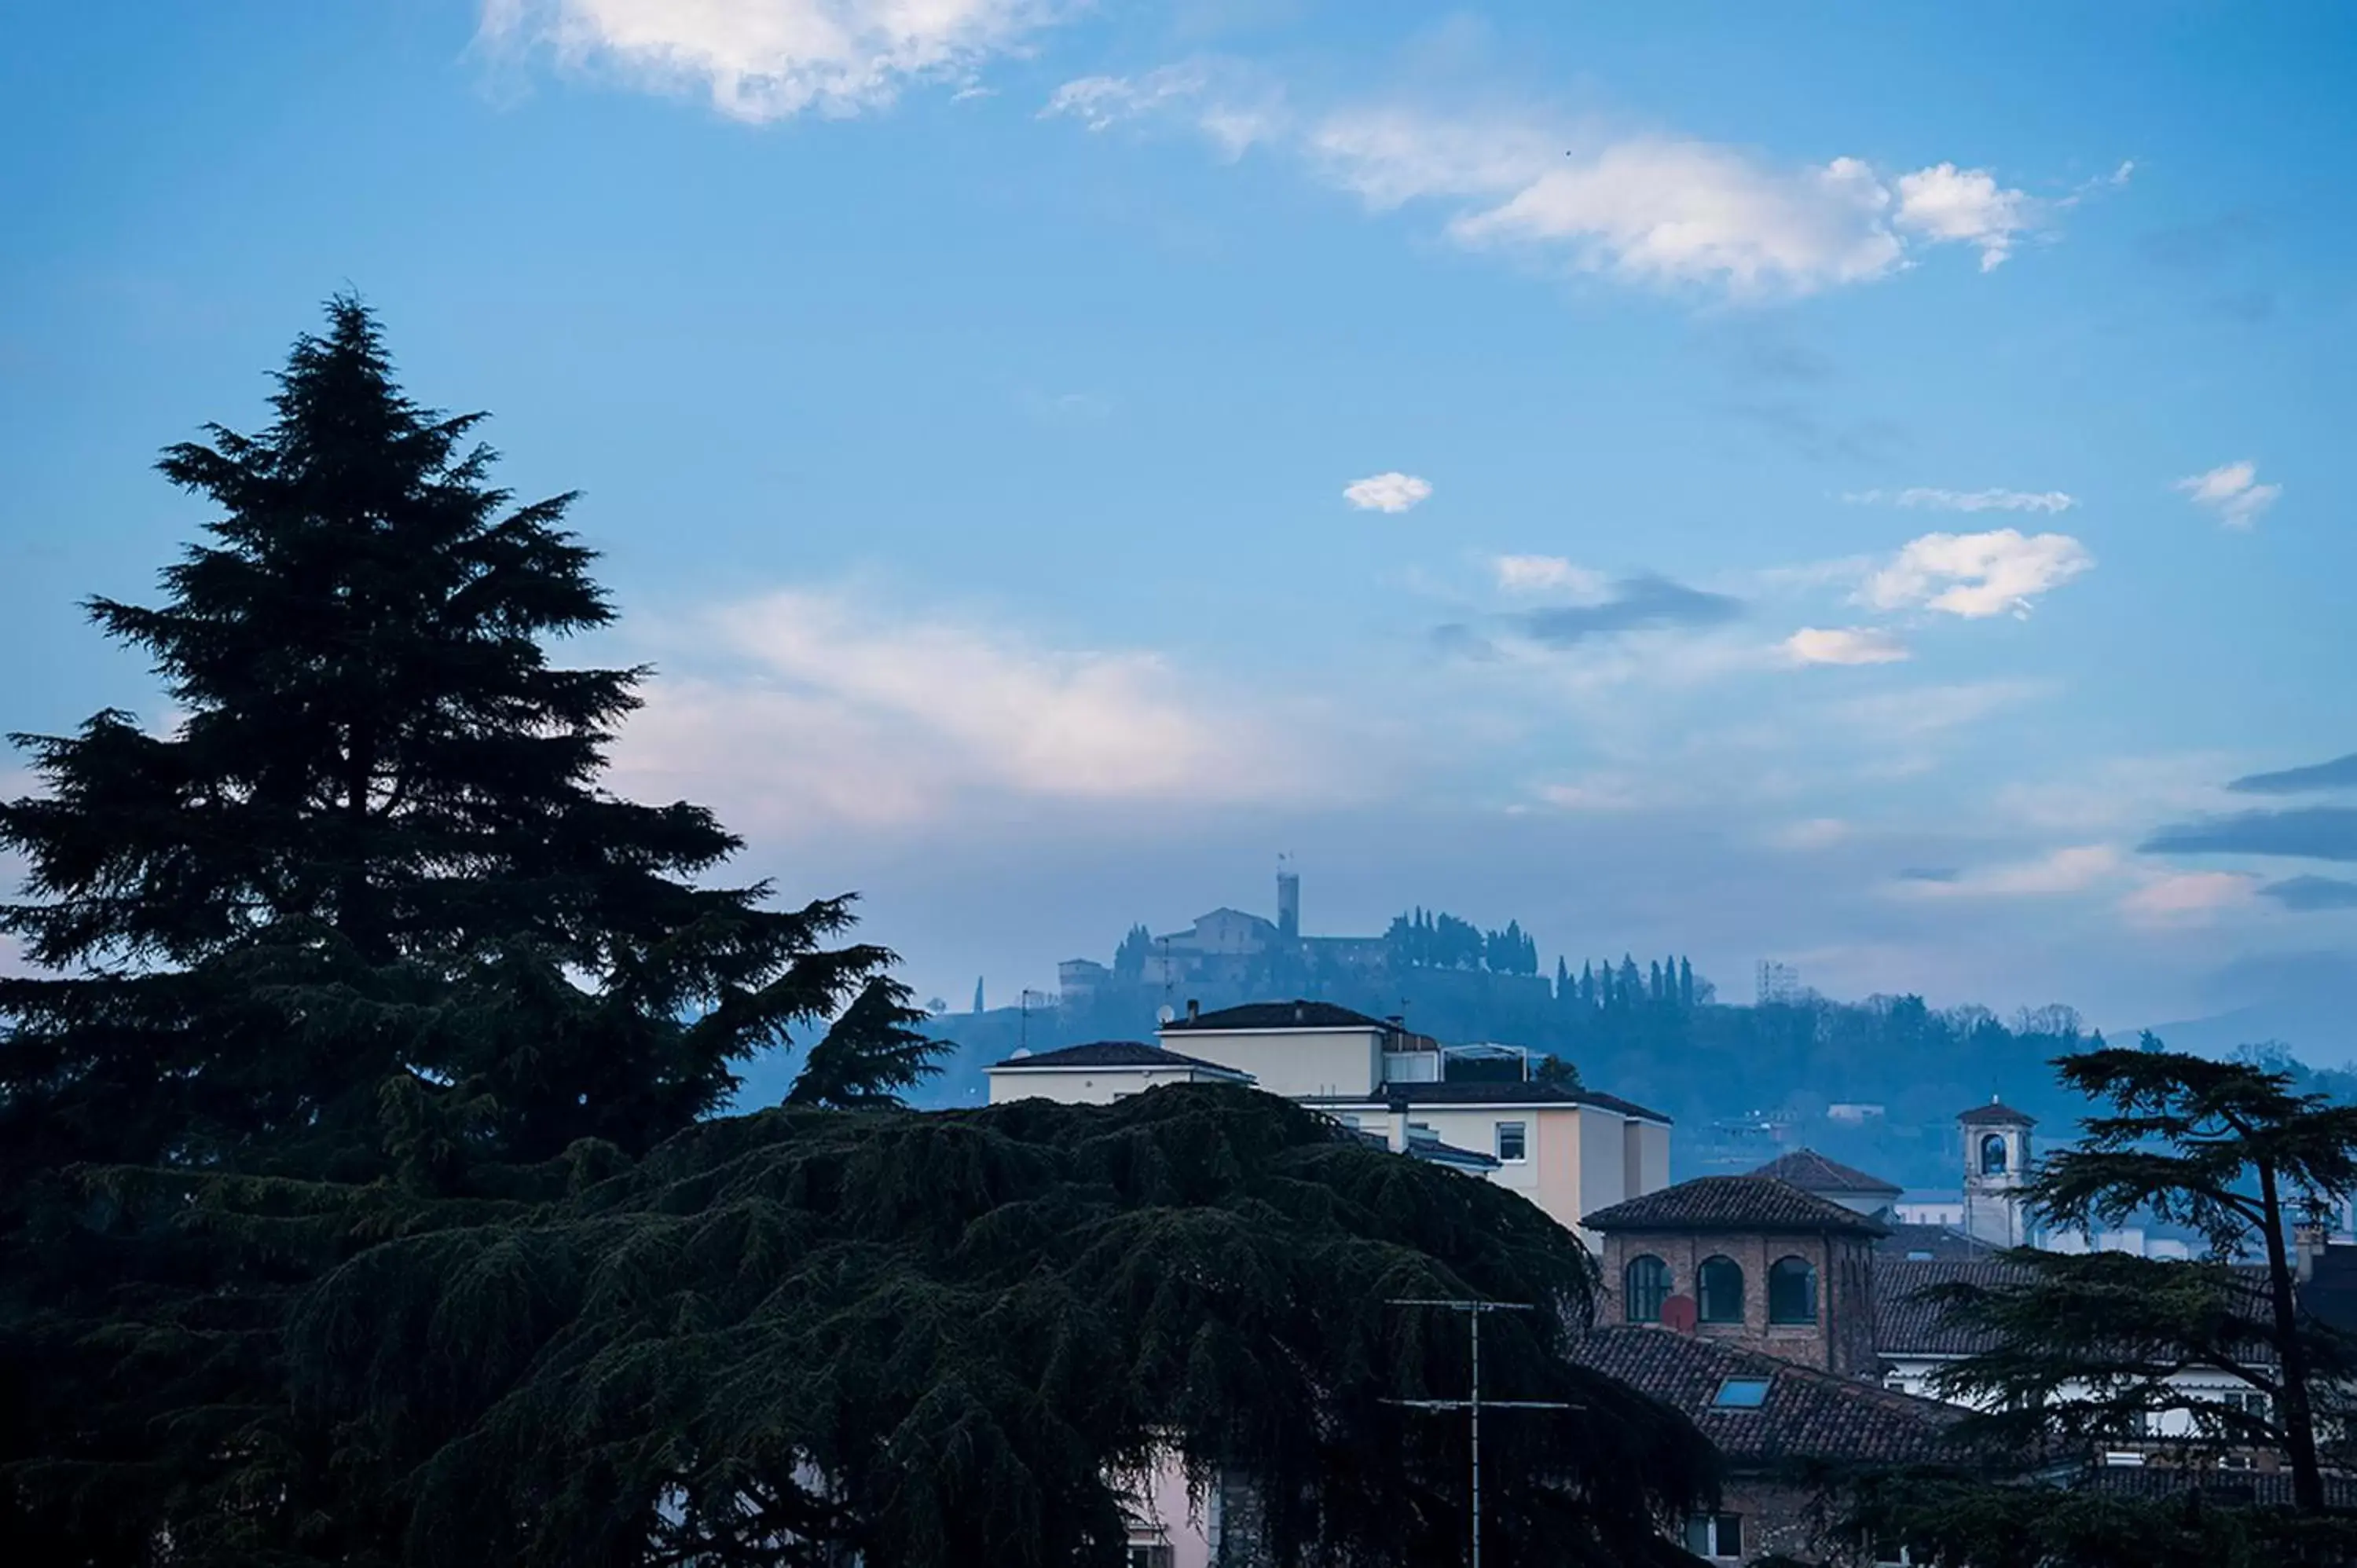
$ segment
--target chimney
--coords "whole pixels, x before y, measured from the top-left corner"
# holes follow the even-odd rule
[[[1200,1015],[1200,1004],[1199,1000],[1191,998],[1186,1004],[1187,1016],[1189,1024],[1199,1022]]]
[[[2295,1224],[2292,1232],[2295,1259],[2295,1271],[2298,1283],[2304,1285],[2312,1280],[2318,1258],[2327,1245],[2328,1233],[2324,1225],[2309,1221]]]

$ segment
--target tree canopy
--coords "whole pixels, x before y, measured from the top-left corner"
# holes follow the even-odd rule
[[[542,1207],[389,1242],[347,1262],[306,1301],[296,1332],[302,1402],[366,1460],[413,1563],[710,1563],[1028,1565],[1123,1562],[1122,1483],[1168,1455],[1200,1487],[1241,1476],[1263,1505],[1277,1562],[1426,1564],[1460,1560],[1466,1523],[1464,1428],[1383,1401],[1462,1395],[1467,1373],[1461,1320],[1388,1306],[1391,1298],[1476,1295],[1539,1306],[1494,1320],[1482,1354],[1492,1395],[1575,1402],[1561,1415],[1529,1415],[1484,1455],[1491,1564],[1681,1562],[1660,1526],[1709,1487],[1709,1451],[1683,1419],[1555,1353],[1587,1314],[1595,1281],[1586,1252],[1533,1207],[1498,1187],[1377,1149],[1292,1103],[1241,1088],[1181,1085],[1102,1107],[1026,1101],[968,1112],[776,1111],[699,1125],[631,1167]]]

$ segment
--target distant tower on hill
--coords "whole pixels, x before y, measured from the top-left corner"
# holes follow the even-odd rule
[[[1277,926],[1281,940],[1287,943],[1298,942],[1300,934],[1299,900],[1299,876],[1293,868],[1290,855],[1280,855],[1276,880],[1277,891]]]
[[[2031,1238],[2023,1191],[2031,1175],[2030,1133],[2036,1120],[1993,1099],[1989,1104],[1966,1111],[1959,1116],[1964,1158],[1964,1230],[1975,1239],[2007,1247],[2029,1245]]]

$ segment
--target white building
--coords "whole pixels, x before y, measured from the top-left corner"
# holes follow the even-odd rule
[[[1567,1228],[1578,1230],[1579,1217],[1668,1185],[1670,1119],[1609,1095],[1563,1083],[1524,1079],[1448,1081],[1441,1046],[1399,1025],[1323,1002],[1298,1001],[1189,1012],[1161,1027],[1158,1046],[1113,1041],[1007,1059],[988,1069],[991,1102],[1041,1097],[1070,1102],[1107,1102],[1167,1082],[1243,1081],[1312,1106],[1393,1149],[1476,1174],[1522,1194]]]
[[[1669,1118],[1609,1094],[1555,1082],[1523,1080],[1449,1081],[1438,1042],[1409,1032],[1396,1021],[1377,1019],[1329,1004],[1295,1000],[1189,1014],[1164,1026],[1159,1036],[1166,1047],[1252,1073],[1262,1088],[1304,1101],[1402,1150],[1419,1137],[1495,1159],[1489,1179],[1519,1192],[1567,1228],[1577,1230],[1583,1215],[1669,1185]]]
[[[1138,1042],[1106,1041],[1037,1053],[1025,1050],[986,1069],[992,1104],[1024,1099],[1045,1099],[1065,1103],[1108,1103],[1163,1084],[1210,1081],[1250,1083],[1251,1074]]]

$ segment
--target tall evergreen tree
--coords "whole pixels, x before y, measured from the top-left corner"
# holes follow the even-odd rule
[[[569,496],[514,506],[474,435],[481,416],[436,413],[402,393],[370,313],[340,297],[277,376],[274,422],[254,435],[219,426],[164,454],[163,475],[218,510],[207,539],[165,572],[160,606],[94,600],[98,626],[149,656],[180,716],[161,731],[110,708],[68,736],[18,736],[46,792],[0,806],[0,843],[27,865],[27,897],[0,913],[38,973],[0,985],[0,1487],[13,1528],[72,1533],[80,1561],[136,1560],[168,1535],[177,1560],[258,1557],[291,1541],[328,1456],[285,1435],[276,1331],[286,1292],[361,1237],[423,1221],[410,1200],[490,1201],[517,1172],[585,1148],[640,1152],[725,1104],[740,1062],[836,1010],[889,961],[880,948],[828,945],[852,923],[847,899],[771,909],[766,885],[701,886],[738,843],[702,807],[634,805],[598,788],[612,729],[635,705],[640,671],[556,666],[546,645],[611,621],[587,551],[559,527]]]
[[[1693,971],[1689,960],[1681,957],[1679,963],[1679,993],[1680,1006],[1690,1013],[1695,1006],[1695,993]]]
[[[2163,1050],[2147,1035],[2140,1048],[2099,1047],[2056,1059],[2064,1081],[2106,1107],[2083,1120],[2081,1144],[2050,1155],[2029,1190],[2035,1211],[2050,1225],[2085,1232],[2145,1213],[2197,1230],[2210,1240],[2210,1259],[2167,1262],[2117,1254],[2014,1253],[2020,1278],[1996,1285],[1963,1283],[1931,1293],[1953,1318],[1979,1331],[1991,1348],[1942,1370],[1944,1389],[1989,1406],[1974,1424],[1991,1439],[2009,1443],[2052,1434],[2083,1442],[2169,1412],[2190,1418],[2208,1441],[2276,1448],[2289,1460],[2296,1506],[2309,1513],[2325,1508],[2318,1432],[2341,1427],[2350,1412],[2333,1393],[2357,1376],[2357,1343],[2302,1312],[2286,1237],[2294,1221],[2357,1193],[2357,1107],[2293,1091],[2284,1073]],[[2172,1377],[2199,1368],[2260,1397],[2254,1402],[2184,1387]],[[2230,1265],[2255,1252],[2256,1274]],[[2329,1395],[2337,1402],[2328,1419],[2318,1407]]]
[[[937,1058],[950,1048],[946,1042],[927,1036],[912,1026],[927,1020],[927,1013],[910,1004],[910,993],[903,983],[887,975],[871,979],[811,1051],[784,1103],[854,1110],[899,1104],[899,1093],[939,1070]]]

